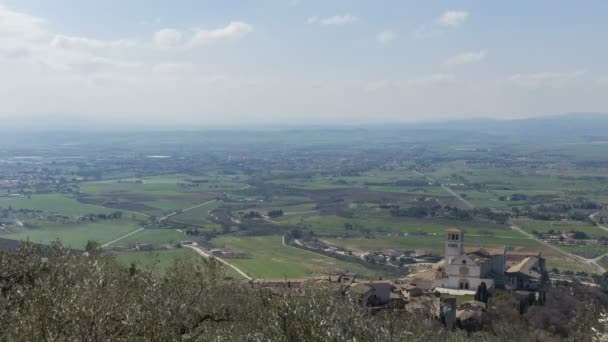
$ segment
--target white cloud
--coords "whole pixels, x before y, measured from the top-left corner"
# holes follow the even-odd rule
[[[390,44],[392,42],[397,38],[397,34],[394,31],[390,30],[386,30],[381,32],[376,36],[376,41],[381,44],[384,45]]]
[[[68,49],[92,49],[125,48],[134,47],[137,43],[133,41],[129,40],[122,40],[106,41],[91,39],[83,37],[79,37],[62,35],[58,34],[53,39],[51,42],[51,46],[59,48]]]
[[[181,31],[174,29],[170,28],[166,28],[155,32],[153,39],[156,45],[162,49],[168,49],[176,47],[182,44],[183,39],[184,35]]]
[[[440,17],[436,20],[438,24],[443,27],[457,27],[463,24],[469,17],[469,13],[465,11],[456,11],[452,10],[446,12]]]
[[[36,50],[47,44],[52,35],[48,31],[46,27],[46,21],[40,18],[23,13],[16,12],[0,5],[0,57],[11,58],[24,58],[28,57]]]
[[[18,36],[30,40],[42,39],[47,38],[48,34],[46,27],[46,20],[27,14],[13,11],[0,4],[0,36]]]
[[[139,64],[119,59],[119,57],[125,48],[137,46],[137,42],[129,40],[120,40],[106,41],[83,37],[70,36],[53,32],[46,20],[24,13],[14,11],[0,5],[0,56],[21,63],[26,63],[27,67],[43,67],[49,70],[80,73],[88,73],[115,68],[135,67]],[[64,73],[65,78],[70,77]]]
[[[309,24],[313,24],[318,22],[319,21],[319,17],[317,16],[312,16],[308,18],[307,19],[307,23]]]
[[[577,71],[561,72],[548,72],[526,73],[520,73],[512,75],[507,78],[507,81],[513,84],[523,87],[530,88],[553,87],[561,87],[585,75],[587,71],[583,70],[575,70]]]
[[[476,51],[466,52],[449,57],[444,63],[445,65],[450,66],[458,66],[468,64],[477,63],[483,61],[487,56],[487,51],[483,50],[479,50],[481,51]]]
[[[192,45],[198,45],[211,43],[216,41],[240,39],[250,33],[254,30],[253,26],[241,21],[231,21],[227,26],[211,30],[203,30],[201,29],[196,31],[191,41]]]
[[[324,26],[339,26],[353,23],[359,19],[355,16],[351,15],[350,13],[347,13],[343,15],[337,15],[330,17],[324,18],[320,18],[316,16],[310,17],[306,20],[310,24],[315,24],[317,23]]]

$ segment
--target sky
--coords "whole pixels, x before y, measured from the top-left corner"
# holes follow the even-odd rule
[[[59,123],[168,125],[190,127],[227,125],[344,124],[407,122],[479,118],[521,118],[573,112],[608,112],[608,1],[514,0],[509,1],[299,0],[0,0],[0,118],[5,123]]]

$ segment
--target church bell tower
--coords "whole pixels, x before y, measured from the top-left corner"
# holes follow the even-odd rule
[[[454,258],[458,257],[464,254],[464,231],[461,229],[451,228],[447,230],[446,245],[445,255],[447,263],[450,264]]]

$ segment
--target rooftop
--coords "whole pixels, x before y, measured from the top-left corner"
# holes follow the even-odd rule
[[[542,275],[540,273],[537,269],[539,259],[536,257],[527,257],[519,263],[510,267],[505,273],[518,273],[526,275],[533,278],[538,278]]]

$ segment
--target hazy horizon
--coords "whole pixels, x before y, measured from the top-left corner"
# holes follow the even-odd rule
[[[412,2],[388,1],[380,5],[364,1],[266,0],[248,2],[211,0],[89,1],[0,0],[0,95],[4,103],[0,115],[5,126],[79,126],[120,124],[179,128],[206,127],[381,124],[455,120],[476,118],[513,119],[553,115],[571,112],[608,112],[608,87],[607,48],[600,43],[607,29],[608,2],[596,1],[556,5],[551,1],[484,3],[469,1]]]

